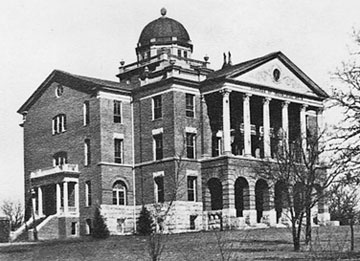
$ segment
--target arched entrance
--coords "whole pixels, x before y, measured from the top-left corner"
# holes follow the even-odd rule
[[[263,211],[269,209],[269,189],[268,185],[266,181],[262,179],[260,179],[256,182],[255,189],[256,206],[257,216],[257,222],[260,223],[263,216]]]
[[[223,204],[222,187],[221,181],[217,178],[211,178],[207,183],[208,188],[209,188],[211,200],[211,210],[218,210],[223,208]]]
[[[235,185],[235,200],[236,216],[239,217],[243,217],[243,210],[248,209],[249,209],[250,204],[249,203],[249,185],[246,179],[241,177],[240,177],[236,180]]]
[[[276,223],[279,223],[283,209],[287,207],[287,194],[285,183],[281,181],[277,181],[275,185],[275,198],[274,196],[276,215]]]

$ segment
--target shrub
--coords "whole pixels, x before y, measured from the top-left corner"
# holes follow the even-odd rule
[[[109,235],[110,234],[104,219],[100,212],[100,209],[97,207],[94,214],[93,227],[92,231],[91,232],[92,237],[100,239],[107,238]]]
[[[152,234],[154,228],[154,224],[153,219],[150,212],[149,212],[145,206],[142,206],[142,207],[137,224],[137,233],[140,235],[148,235]]]

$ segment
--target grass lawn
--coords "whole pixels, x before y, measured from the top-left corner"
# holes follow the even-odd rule
[[[322,227],[313,229],[313,237],[312,250],[304,247],[302,251],[298,252],[293,251],[290,229],[276,229],[272,228],[216,232],[201,232],[181,234],[164,235],[160,238],[165,246],[160,260],[278,260],[337,260],[341,259],[354,260],[360,260],[360,227],[355,227],[355,253],[350,253],[346,250],[350,247],[348,227]],[[95,240],[89,237],[75,239],[41,242],[34,244],[6,244],[0,245],[0,260],[95,260],[150,260],[148,252],[148,238],[137,236],[112,236],[105,240]]]

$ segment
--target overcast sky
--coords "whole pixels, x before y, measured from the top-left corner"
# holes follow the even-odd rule
[[[115,75],[118,71],[119,62],[122,58],[127,63],[135,62],[135,47],[142,29],[146,24],[160,16],[160,8],[167,7],[167,16],[182,23],[189,33],[194,47],[193,59],[202,59],[206,54],[210,57],[211,67],[217,70],[222,65],[222,52],[231,51],[233,64],[275,51],[281,51],[322,87],[326,89],[330,86],[330,72],[335,70],[348,55],[347,46],[351,41],[352,28],[360,28],[360,1],[336,1],[332,0],[312,1],[267,0],[261,1],[219,1],[213,0],[171,1],[159,0],[155,1],[123,0],[64,0],[60,1],[38,0],[2,0],[0,4],[0,92],[2,99],[0,103],[0,201],[4,199],[23,199],[23,141],[22,128],[18,126],[22,117],[15,112],[55,68],[77,74],[107,79],[116,81]]]

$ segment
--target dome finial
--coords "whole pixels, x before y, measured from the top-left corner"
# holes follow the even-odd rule
[[[162,16],[165,16],[167,12],[166,8],[163,7],[163,9],[162,7],[160,11]]]

